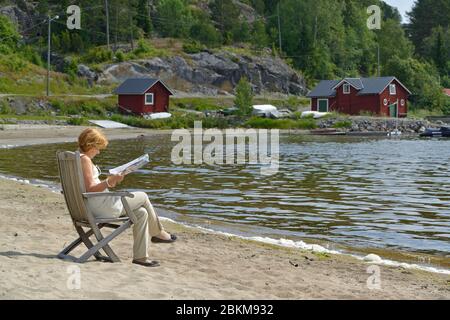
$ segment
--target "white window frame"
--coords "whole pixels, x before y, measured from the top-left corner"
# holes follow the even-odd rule
[[[351,85],[347,83],[344,83],[343,86],[343,94],[350,94],[351,92]],[[347,88],[348,90],[345,89]]]
[[[396,86],[395,84],[391,84],[390,83],[389,88],[390,95],[396,95]]]
[[[146,93],[144,99],[145,105],[154,105],[154,94],[152,93]],[[147,102],[147,96],[151,96],[152,98],[152,102],[150,103]]]
[[[330,111],[329,110],[329,99],[317,99],[317,111],[319,112],[320,101],[327,101],[327,110],[326,112]]]

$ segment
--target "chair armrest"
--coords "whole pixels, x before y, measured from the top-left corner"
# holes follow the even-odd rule
[[[97,197],[102,196],[114,196],[127,197],[134,198],[134,194],[131,193],[126,191],[119,191],[115,192],[92,192],[82,193],[83,197],[88,199],[89,198]]]
[[[119,196],[121,197],[121,201],[124,207],[126,215],[130,218],[133,223],[137,223],[137,219],[136,217],[130,208],[130,207],[126,199],[127,197],[132,198],[134,198],[134,194],[131,193],[126,191],[120,191],[116,192],[96,192],[82,193],[83,197],[88,199],[91,198],[101,196]]]

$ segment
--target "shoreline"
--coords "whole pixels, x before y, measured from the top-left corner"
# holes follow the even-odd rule
[[[330,266],[317,270],[311,273],[327,274],[334,273],[333,281],[337,280],[336,277],[341,280],[343,279],[336,274],[337,270],[348,268],[346,277],[353,276],[348,274],[352,268],[358,270],[357,274],[365,279],[370,276],[365,272],[369,264],[349,255],[345,254],[334,255],[327,253],[313,252],[299,248],[292,248],[280,246],[276,244],[260,242],[227,234],[212,233],[195,227],[185,226],[180,223],[175,223],[167,222],[169,231],[178,230],[187,236],[186,240],[187,244],[180,244],[185,247],[180,253],[184,255],[183,251],[194,252],[202,255],[203,250],[209,251],[214,250],[214,247],[220,246],[223,240],[232,248],[228,253],[241,255],[245,252],[258,252],[264,248],[265,255],[262,257],[255,258],[258,254],[251,255],[252,260],[258,260],[258,263],[263,263],[273,255],[278,256],[289,252],[288,266],[286,271],[290,272],[290,268],[301,269],[300,265],[308,270],[308,266],[312,264],[311,261],[321,260],[328,261],[332,268],[328,269]],[[311,293],[305,295],[292,293],[286,296],[285,294],[290,290],[286,288],[275,292],[271,299],[286,298],[302,298],[306,299],[327,298],[348,299],[397,298],[414,299],[419,293],[426,299],[436,297],[440,299],[450,299],[450,281],[448,275],[406,268],[400,265],[396,266],[388,266],[380,264],[382,275],[385,271],[396,281],[404,281],[403,286],[409,287],[415,284],[430,280],[430,285],[438,289],[432,294],[426,290],[420,290],[416,289],[409,291],[406,288],[407,293],[394,295],[392,291],[380,290],[369,290],[364,282],[359,282],[358,289],[348,287],[344,280],[342,287],[332,289],[337,291],[356,290],[344,297],[325,290],[323,295],[319,295]],[[66,211],[64,201],[61,195],[46,189],[22,183],[0,179],[0,185],[2,189],[6,188],[5,193],[2,197],[6,197],[17,200],[24,198],[22,191],[18,193],[13,191],[16,186],[24,188],[30,193],[40,199],[45,203],[29,203],[26,212],[33,212],[36,205],[39,212],[55,211],[52,208],[45,205],[46,200],[51,199],[59,204],[57,212],[58,219],[64,217],[64,225],[60,225],[65,231],[64,235],[69,234],[74,236],[75,233],[69,217]],[[30,141],[29,131],[25,133],[18,131],[14,135],[10,131],[0,131],[0,143],[4,142],[5,132],[10,132],[7,136],[9,140],[19,140],[24,145],[43,143],[54,143],[61,142],[60,139],[69,139],[72,143],[77,135],[84,128],[76,126],[64,129],[60,132],[64,137],[54,138],[56,132],[52,129],[46,128],[33,130],[33,137]],[[172,131],[167,129],[164,133],[160,130],[138,129],[103,129],[110,140],[117,139],[127,139],[135,137],[141,134],[166,134]],[[201,299],[228,299],[232,298],[253,299],[251,298],[269,299],[270,297],[261,295],[260,288],[256,291],[254,286],[247,286],[245,290],[236,296],[235,293],[228,295],[223,293],[218,296],[209,296],[207,291],[202,295],[200,291],[196,293],[195,297]],[[215,258],[212,262],[206,258],[205,262],[210,263],[210,268],[205,267],[204,275],[210,282],[214,283],[216,273],[213,270],[222,268],[221,264],[226,264],[226,259],[216,252]],[[1,243],[3,243],[0,255],[0,261],[7,257],[13,260],[20,260],[21,255],[13,254],[14,250],[10,248],[7,239],[2,239]],[[50,265],[55,265],[67,264],[67,262],[56,259],[51,255],[56,255],[60,248],[53,247],[58,244],[61,246],[66,242],[73,240],[72,237],[64,239],[64,242],[58,243],[54,243],[51,251],[44,254],[48,256]],[[123,251],[126,257],[130,257],[132,240],[128,231],[128,236],[120,237],[113,242],[113,248],[116,241],[128,249]],[[205,248],[199,251],[190,237],[197,239],[202,234],[201,238],[205,240]],[[2,234],[6,234],[6,238],[11,235],[11,231],[8,227],[8,221],[4,220],[1,224]],[[0,212],[14,211],[13,202],[7,205],[3,203]],[[7,294],[0,289],[0,299],[16,298],[15,294],[11,295]],[[39,251],[39,243],[27,244],[26,250],[35,250]],[[134,269],[130,262],[122,259],[124,261],[118,269],[129,268]],[[98,272],[96,266],[104,265],[94,262],[87,263],[94,273]],[[317,274],[316,276],[305,282],[310,286],[317,286]],[[191,296],[175,295],[169,297],[161,298],[166,299],[176,299],[191,298]],[[234,275],[240,281],[244,281],[241,274],[236,270],[232,270]],[[116,298],[130,298],[133,294],[129,292],[125,295],[119,296]],[[284,275],[281,272],[276,278],[284,283]],[[30,254],[27,259],[36,260],[37,256]],[[0,283],[0,288],[8,287],[8,281],[4,284]],[[251,281],[253,277],[247,273],[246,280]],[[160,260],[164,264],[166,258],[171,261],[170,257],[165,257]],[[20,296],[27,293],[19,291],[15,292]],[[191,258],[188,263],[192,264],[196,260]],[[90,294],[88,298],[99,298],[99,296],[92,296]],[[178,270],[182,275],[186,269]],[[143,270],[136,270],[148,274],[152,274]],[[11,265],[4,261],[1,265]],[[2,213],[0,219],[6,219]],[[24,217],[24,219],[29,221],[30,217]],[[46,220],[41,223],[46,226]],[[5,272],[5,267],[3,267],[1,272]],[[62,295],[67,298],[72,295]],[[155,246],[151,245],[151,252]],[[165,253],[157,251],[164,256]],[[51,293],[50,300],[54,297]],[[21,289],[26,291],[25,286]],[[240,290],[234,287],[233,290]],[[23,141],[26,136],[27,141]],[[222,255],[227,256],[227,252]],[[14,266],[14,261],[12,261],[12,266]],[[238,265],[238,267],[243,267],[243,265]],[[263,279],[258,278],[258,280],[263,281]],[[38,294],[33,298],[38,298]],[[46,218],[55,218],[47,216]],[[24,231],[20,230],[18,234]],[[63,238],[61,234],[58,237]],[[298,258],[303,256],[302,260]],[[285,283],[291,283],[291,280]],[[177,242],[174,247],[178,246]],[[410,279],[402,279],[405,277]]]
[[[131,264],[132,234],[130,229],[113,241],[111,245],[122,260],[122,263],[103,263],[90,260],[82,265],[58,259],[56,255],[64,246],[75,238],[75,233],[62,195],[43,188],[0,178],[0,299],[162,299],[450,299],[450,276],[400,267],[371,264],[346,255],[336,255],[280,246],[222,234],[212,233],[193,227],[189,227],[164,219],[163,223],[168,231],[179,235],[179,241],[169,245],[150,245],[150,258],[161,261],[161,268],[145,268]],[[81,273],[81,290],[67,289],[68,267],[78,267]],[[366,284],[369,278],[368,267],[376,265],[380,269],[381,290],[370,289]]]
[[[215,224],[214,227],[220,230],[216,230],[194,223],[177,221],[167,217],[162,218],[187,228],[192,228],[215,234],[223,235],[229,237],[234,237],[245,240],[275,245],[275,246],[293,248],[311,251],[317,253],[344,255],[364,261],[366,256],[370,254],[374,254],[379,256],[381,260],[376,263],[379,265],[384,265],[400,267],[407,269],[414,269],[434,273],[450,275],[450,265],[445,256],[409,251],[390,250],[386,248],[351,247],[346,245],[336,243],[332,243],[330,249],[330,243],[316,238],[302,238],[294,240],[286,238],[280,238],[274,235],[270,236],[252,235],[247,234],[241,230],[241,233],[232,233],[233,225],[226,228],[232,232],[223,231],[219,225]],[[49,182],[41,181],[41,183],[35,183],[23,177],[9,176],[0,174],[0,179],[12,181],[50,190],[51,192],[59,194],[61,190],[53,184]],[[155,208],[169,213],[169,211],[154,204]],[[170,211],[172,214],[177,215],[178,213]]]

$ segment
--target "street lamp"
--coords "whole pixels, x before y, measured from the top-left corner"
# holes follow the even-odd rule
[[[57,15],[54,17],[52,19],[50,15],[48,15],[48,43],[47,62],[47,81],[46,92],[48,97],[49,95],[49,89],[50,73],[50,69],[51,51],[51,22],[57,19],[59,19],[59,16]]]

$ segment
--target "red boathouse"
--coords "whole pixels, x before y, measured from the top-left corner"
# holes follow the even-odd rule
[[[145,114],[161,112],[168,112],[169,108],[169,96],[174,94],[172,92],[160,79],[146,78],[134,78],[132,79],[128,79],[121,84],[114,92],[114,93],[118,95],[118,99],[119,111],[123,113],[132,113],[138,115],[144,116]]]
[[[353,115],[359,115],[363,113],[370,113],[376,115],[391,117],[406,117],[408,110],[408,97],[412,94],[396,77],[378,77],[374,78],[346,78],[342,80],[325,80],[320,82],[307,96],[311,98],[311,111],[328,112],[333,111]]]

